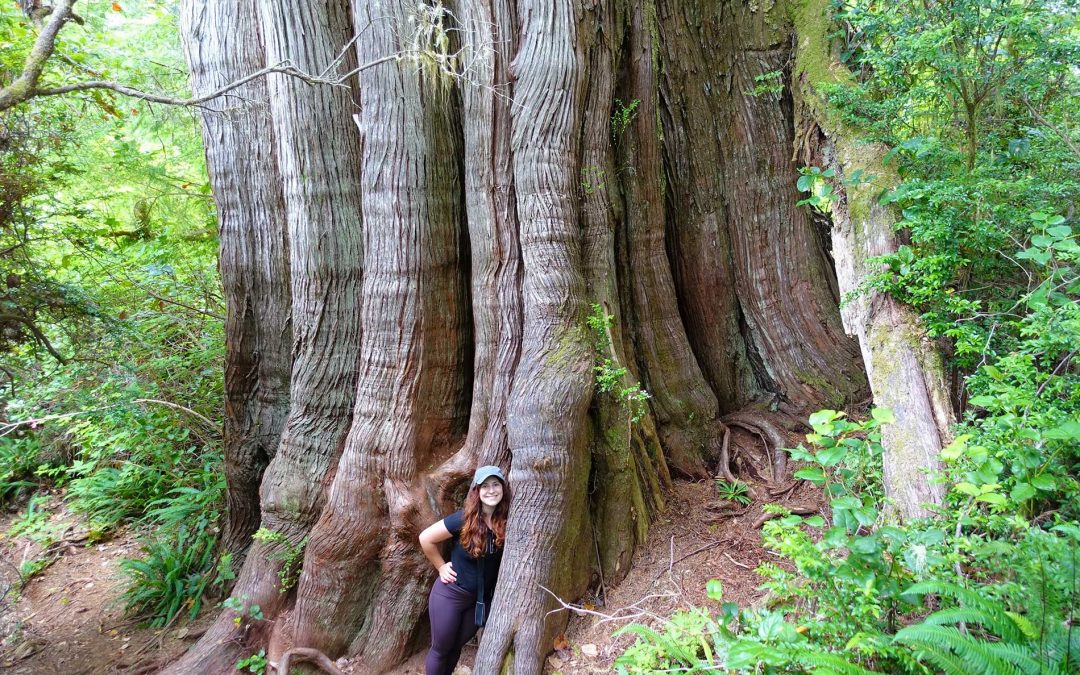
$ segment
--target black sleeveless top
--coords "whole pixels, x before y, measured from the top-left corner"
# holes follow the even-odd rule
[[[474,594],[478,591],[480,563],[484,565],[485,600],[490,601],[496,584],[503,553],[503,549],[495,545],[494,534],[489,531],[486,552],[480,559],[474,558],[461,546],[460,535],[463,525],[464,515],[461,509],[443,519],[445,527],[453,536],[453,545],[450,562],[457,575],[456,584],[462,589]]]

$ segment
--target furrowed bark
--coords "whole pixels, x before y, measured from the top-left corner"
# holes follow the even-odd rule
[[[794,207],[796,170],[786,151],[794,134],[790,104],[775,94],[749,96],[757,75],[786,68],[788,34],[780,24],[781,8],[727,4],[714,13],[700,12],[694,3],[677,0],[661,3],[661,20],[671,36],[662,41],[669,53],[664,66],[669,75],[669,125],[686,115],[707,115],[720,121],[715,129],[721,149],[719,187],[710,187],[717,177],[695,163],[676,160],[674,179],[704,180],[713,191],[722,190],[732,275],[720,282],[733,282],[743,324],[742,339],[760,390],[771,393],[796,413],[857,399],[866,384],[860,370],[850,365],[858,350],[842,331],[836,299],[830,292],[830,270],[820,242],[804,211]],[[684,272],[684,308],[701,306],[695,291],[704,275],[697,270],[724,270],[723,236],[711,233],[714,221],[719,229],[720,218],[705,218],[706,233],[677,243],[677,250],[689,256],[678,264]],[[687,139],[689,154],[708,153],[708,136]],[[722,348],[716,331],[699,336],[709,353]],[[679,109],[681,91],[703,109],[684,113]],[[678,149],[684,133],[677,130],[672,135]],[[708,252],[685,251],[688,245]],[[693,174],[700,167],[703,179]]]
[[[729,113],[723,110],[721,96],[725,80],[706,57],[724,37],[724,27],[717,21],[704,21],[685,0],[657,0],[657,11],[660,56],[663,67],[659,88],[666,186],[667,245],[672,264],[683,319],[692,348],[723,412],[732,411],[765,394],[765,386],[754,376],[740,327],[740,315],[725,204],[726,200],[722,169],[726,144],[721,130]]]
[[[377,673],[402,660],[420,620],[433,572],[416,543],[417,533],[436,518],[421,480],[424,470],[445,460],[463,437],[468,413],[467,352],[467,305],[458,249],[461,239],[460,125],[451,82],[435,69],[390,62],[361,75],[359,124],[365,138],[362,176],[365,259],[360,370],[353,422],[322,517],[312,531],[297,594],[295,639],[298,645],[318,648],[332,656],[359,651],[366,667]],[[354,3],[359,61],[369,62],[405,49],[411,17],[424,17],[425,5],[411,3],[374,5]]]
[[[506,0],[467,0],[462,7],[462,22],[471,59],[477,59],[474,78],[462,87],[464,148],[467,168],[464,174],[471,266],[471,287],[473,334],[475,348],[471,413],[465,450],[480,465],[495,464],[508,468],[511,460],[506,432],[506,410],[520,354],[522,324],[521,269],[516,197],[513,181],[513,155],[511,149],[511,103],[513,95],[509,65],[516,48],[514,5]]]
[[[355,387],[360,330],[359,295],[363,259],[359,193],[359,137],[350,117],[354,107],[348,89],[310,86],[294,79],[274,74],[267,79],[274,125],[274,139],[287,211],[291,278],[293,350],[289,411],[277,453],[267,469],[261,488],[263,527],[276,534],[275,540],[255,543],[248,555],[232,594],[246,605],[258,604],[269,621],[281,611],[288,599],[277,575],[289,550],[300,546],[321,508],[326,475],[339,454],[350,419]],[[338,3],[317,3],[288,8],[265,1],[259,5],[260,25],[269,62],[288,60],[307,72],[321,72],[332,64],[351,37],[347,7]],[[234,611],[225,611],[197,644],[166,672],[231,672],[238,657],[249,654],[248,645],[263,639],[270,623],[244,619],[236,624]],[[347,56],[341,67],[347,71],[355,60]]]
[[[208,169],[219,216],[220,266],[227,310],[226,323],[224,461],[227,484],[227,521],[222,543],[240,564],[261,519],[259,488],[264,470],[275,453],[288,410],[291,361],[291,342],[288,246],[284,199],[274,148],[274,137],[265,80],[255,80],[227,96],[205,103],[201,115]],[[212,91],[263,67],[264,55],[254,0],[235,3],[184,2],[181,23],[194,96]]]
[[[510,481],[515,490],[507,536],[506,550],[491,616],[477,658],[477,672],[497,672],[509,650],[514,651],[515,673],[539,673],[555,621],[545,619],[552,602],[540,585],[558,592],[572,584],[573,555],[581,549],[572,543],[588,535],[583,531],[588,460],[585,417],[592,390],[592,348],[582,326],[587,313],[583,297],[580,232],[575,199],[584,77],[577,2],[527,0],[519,3],[520,44],[512,66],[516,78],[511,138],[523,272],[522,287],[524,324],[521,359],[508,409],[508,436],[513,459]]]
[[[913,309],[884,294],[869,289],[856,295],[842,309],[845,328],[857,337],[876,405],[893,409],[897,422],[882,427],[885,490],[900,518],[908,519],[927,516],[944,498],[943,486],[932,483],[929,476],[939,468],[938,452],[950,440],[951,428],[956,421],[949,399],[947,380],[939,354]],[[863,141],[858,130],[841,121],[816,88],[825,83],[850,83],[852,75],[833,56],[828,38],[827,1],[813,0],[793,7],[792,18],[798,29],[794,84],[800,119],[810,135],[815,124],[824,136],[823,160],[837,172],[837,191],[843,197],[833,210],[833,249],[841,294],[855,294],[871,269],[867,259],[895,251],[899,243],[895,234],[896,214],[878,201],[882,190],[897,186],[901,179],[883,162],[887,148]],[[874,182],[845,187],[841,179],[861,169],[864,175],[875,175]]]
[[[615,367],[628,369],[621,385],[627,387],[640,379],[629,340],[619,298],[619,279],[615,255],[615,231],[625,212],[615,164],[611,130],[611,110],[626,25],[626,4],[614,1],[586,7],[581,26],[589,74],[581,139],[580,212],[587,298],[612,316],[610,330],[592,336],[598,362],[610,357]],[[592,545],[596,552],[598,580],[604,589],[627,575],[635,548],[646,541],[651,517],[664,508],[663,490],[670,487],[671,478],[650,411],[636,424],[632,423],[630,410],[612,394],[595,394],[592,409],[592,466],[589,488]]]
[[[652,409],[663,444],[672,468],[691,478],[708,477],[703,458],[705,448],[716,447],[723,433],[716,396],[707,384],[692,351],[679,314],[673,279],[665,247],[664,209],[655,71],[654,37],[656,30],[653,4],[634,2],[629,4],[625,66],[627,84],[621,110],[617,105],[612,122],[619,165],[616,177],[623,186],[626,203],[622,245],[625,262],[619,269],[625,273],[622,286],[628,324],[632,329],[646,389],[651,393]]]

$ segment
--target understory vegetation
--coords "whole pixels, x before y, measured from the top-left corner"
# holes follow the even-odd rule
[[[788,452],[802,467],[795,475],[820,485],[829,503],[828,518],[785,514],[764,524],[764,543],[778,557],[758,568],[768,595],[761,607],[726,604],[718,581],[708,590],[716,604],[677,614],[663,627],[628,626],[640,638],[615,661],[620,672],[1013,673],[1068,673],[1080,670],[1080,581],[1076,569],[1080,540],[1080,377],[1075,359],[1080,343],[1080,262],[1075,209],[1080,188],[1080,136],[1074,119],[1080,103],[1076,65],[1080,51],[1076,3],[951,0],[933,3],[836,0],[832,12],[840,58],[856,76],[852,84],[823,91],[845,121],[892,148],[887,158],[903,182],[879,198],[903,214],[897,226],[907,243],[879,261],[879,272],[866,282],[918,309],[928,334],[946,353],[963,419],[941,457],[948,500],[933,518],[897,525],[883,496],[878,427],[891,421],[891,412],[875,409],[863,422],[826,409],[811,416],[806,443]],[[800,184],[808,208],[827,209],[840,190],[832,171],[806,166]],[[875,176],[849,176],[847,180],[875,181]]]
[[[23,563],[22,582],[52,562],[48,547],[66,534],[66,511],[81,515],[89,531],[77,540],[92,543],[130,525],[144,536],[143,557],[124,562],[127,605],[155,625],[165,625],[182,611],[194,617],[208,591],[232,577],[216,548],[225,485],[220,466],[224,310],[216,267],[217,231],[194,111],[156,106],[97,90],[46,99],[6,112],[0,136],[0,358],[0,504],[21,514],[4,537],[31,536],[44,554]],[[79,6],[84,25],[63,34],[45,77],[117,79],[148,90],[182,90],[187,80],[176,29],[175,4],[146,1]],[[7,81],[21,69],[35,29],[15,4],[0,8],[0,79]],[[139,43],[139,58],[132,58],[131,42]]]

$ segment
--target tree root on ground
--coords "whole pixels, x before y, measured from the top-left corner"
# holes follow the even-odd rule
[[[793,505],[785,508],[792,514],[799,515],[811,515],[816,514],[820,511],[820,506],[803,504],[804,505]],[[761,528],[765,522],[783,515],[782,513],[763,513],[753,524],[754,529]]]
[[[276,671],[282,675],[288,675],[290,668],[290,661],[295,658],[298,661],[307,661],[313,663],[330,675],[344,675],[344,671],[338,668],[332,660],[319,650],[311,648],[296,647],[285,652],[282,656],[278,664],[274,666]]]
[[[771,478],[768,483],[777,483],[786,479],[787,465],[787,457],[784,449],[788,444],[785,425],[778,420],[770,419],[770,415],[764,411],[754,410],[740,410],[725,416],[723,420],[726,425],[741,428],[759,437],[762,443],[770,457]]]

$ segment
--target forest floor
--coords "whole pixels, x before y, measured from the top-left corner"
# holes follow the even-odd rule
[[[19,536],[9,536],[12,526],[26,521],[25,511],[0,517],[0,594],[9,589],[0,602],[0,671],[14,675],[117,673],[128,675],[146,675],[177,656],[203,632],[216,613],[212,608],[188,625],[182,615],[173,627],[149,629],[124,616],[119,560],[138,554],[139,533],[124,529],[88,547],[89,533],[80,528],[81,519],[62,510],[58,493],[43,505],[56,513]],[[761,599],[760,578],[753,570],[770,555],[762,547],[759,527],[755,527],[765,500],[792,505],[814,503],[815,497],[803,482],[784,498],[756,499],[747,508],[720,501],[712,481],[677,482],[664,512],[653,525],[648,545],[638,551],[628,577],[598,595],[596,589],[576,606],[586,611],[573,613],[565,633],[557,639],[544,671],[564,674],[612,672],[614,659],[636,638],[631,634],[611,637],[618,628],[636,622],[657,627],[673,613],[681,609],[716,605],[706,595],[706,582],[716,578],[723,584],[724,600],[745,606]],[[42,558],[55,560],[20,589],[17,577],[20,563]],[[423,672],[423,652],[391,671],[390,675],[415,675]],[[475,640],[465,647],[458,675],[470,673],[476,650]],[[43,533],[63,543],[44,546],[32,536]],[[338,661],[348,673],[361,672],[346,661]]]

